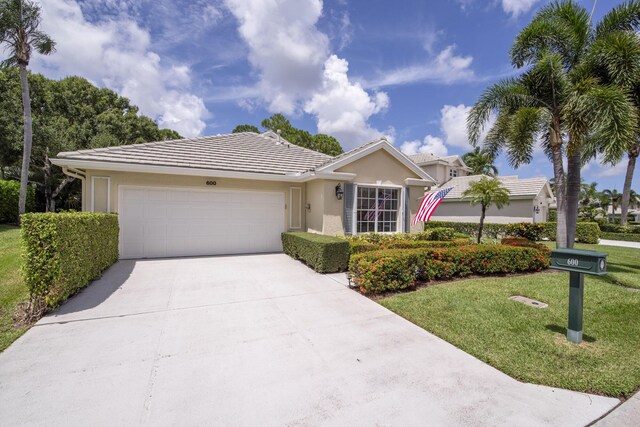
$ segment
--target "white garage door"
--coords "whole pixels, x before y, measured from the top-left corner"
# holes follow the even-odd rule
[[[145,187],[121,187],[119,197],[120,247],[120,258],[143,258],[272,252],[282,250],[280,236],[284,229],[284,193],[214,190],[160,189]]]

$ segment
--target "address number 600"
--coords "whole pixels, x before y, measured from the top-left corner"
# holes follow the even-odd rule
[[[567,261],[567,265],[570,266],[577,267],[579,264],[579,260],[574,258],[569,258]]]

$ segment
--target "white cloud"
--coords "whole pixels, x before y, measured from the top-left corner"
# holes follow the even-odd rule
[[[416,140],[404,142],[400,147],[400,150],[407,155],[411,155],[419,153],[429,153],[440,157],[448,155],[448,150],[442,139],[428,134],[423,141]]]
[[[202,99],[188,92],[191,81],[189,67],[183,64],[168,64],[156,53],[150,49],[150,33],[128,18],[90,22],[85,18],[79,5],[73,0],[50,0],[42,4],[43,28],[57,43],[57,52],[49,57],[35,56],[33,63],[33,68],[50,76],[80,75],[99,85],[109,87],[139,106],[142,113],[157,119],[161,126],[167,126],[186,136],[199,135],[206,126],[203,120],[208,114]]]
[[[259,75],[257,87],[261,91],[259,95],[267,104],[269,111],[289,115],[304,111],[315,116],[319,132],[330,134],[338,138],[346,149],[384,134],[368,124],[369,117],[385,110],[390,102],[385,92],[367,93],[360,84],[349,81],[347,61],[331,54],[328,36],[317,29],[316,24],[322,13],[322,0],[284,0],[276,2],[267,2],[260,0],[225,0],[226,5],[239,22],[239,32],[249,49],[249,61]]]
[[[541,0],[501,0],[502,7],[505,13],[509,14],[515,18],[519,16],[528,12],[534,5]]]
[[[409,66],[388,71],[380,72],[378,77],[368,82],[364,83],[366,87],[381,87],[395,85],[400,85],[421,82],[453,83],[459,81],[467,81],[472,79],[476,76],[471,68],[473,60],[473,56],[459,56],[454,53],[455,47],[453,44],[440,51],[437,55],[427,62],[422,64]],[[428,43],[427,39],[425,48],[433,48]]]
[[[305,111],[316,116],[319,132],[329,134],[348,145],[362,144],[383,135],[380,131],[369,126],[368,119],[373,115],[385,110],[389,104],[389,99],[386,93],[380,92],[371,95],[364,90],[359,83],[350,82],[348,76],[348,62],[332,54],[325,63],[322,86],[305,105]]]

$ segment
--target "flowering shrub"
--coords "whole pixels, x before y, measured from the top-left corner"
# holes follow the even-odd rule
[[[522,247],[503,245],[468,245],[456,247],[407,249],[388,249],[358,254],[351,257],[349,269],[350,278],[360,289],[363,293],[377,293],[387,291],[394,291],[414,288],[417,282],[424,282],[436,279],[446,279],[456,276],[466,276],[472,274],[501,274],[530,271],[539,271],[549,266],[551,252],[534,247]]]
[[[545,230],[545,226],[541,223],[526,223],[522,222],[524,223],[507,224],[506,229],[506,233],[511,236],[520,237],[524,238],[530,241],[539,241],[542,237]]]
[[[544,252],[550,253],[550,249],[543,244],[533,242],[523,237],[510,237],[501,239],[501,244],[503,245],[524,247],[528,247],[535,248]]]

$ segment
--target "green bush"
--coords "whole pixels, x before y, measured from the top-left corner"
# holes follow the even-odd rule
[[[614,224],[604,223],[599,225],[602,232],[619,233],[640,234],[640,227],[634,226],[633,225],[623,226]]]
[[[18,223],[19,218],[18,211],[19,211],[18,207],[20,183],[16,181],[0,180],[0,223]],[[32,212],[35,208],[35,189],[29,185],[27,193],[26,212]]]
[[[453,229],[454,233],[461,233],[473,237],[477,237],[479,223],[473,222],[460,222],[438,221],[428,221],[424,225],[426,231],[436,228],[440,228],[444,227]],[[507,234],[507,224],[484,223],[483,237],[488,238],[499,238]]]
[[[367,233],[350,236],[344,236],[340,237],[352,242],[363,242],[375,244],[381,244],[396,241],[448,241],[453,239],[454,235],[454,230],[451,228],[438,227],[415,233]]]
[[[620,233],[603,232],[601,238],[603,239],[623,241],[640,242],[640,234]]]
[[[541,250],[536,247],[519,247],[503,245],[468,245],[459,247],[406,249],[389,249],[363,253],[352,256],[349,265],[350,278],[363,293],[377,293],[415,288],[416,282],[423,282],[438,279],[447,279],[454,276],[466,276],[470,274],[501,274],[530,271],[539,271],[549,266],[550,258],[550,250]]]
[[[598,243],[601,233],[600,229],[597,223],[593,222],[578,222],[576,230],[576,241],[581,243],[594,244]],[[545,228],[541,236],[550,240],[556,240],[556,228],[557,224],[554,222],[543,223]]]
[[[23,275],[25,283],[29,289],[33,306],[44,309],[56,307],[91,281],[99,277],[103,271],[118,260],[118,235],[119,231],[117,215],[104,213],[85,213],[30,213],[22,216],[22,237],[24,249]]]
[[[524,238],[530,241],[537,241],[541,240],[545,227],[542,223],[526,223],[522,222],[524,223],[507,224],[506,228],[506,232],[509,236],[520,237]]]
[[[469,238],[459,238],[457,239],[442,241],[416,240],[401,240],[378,243],[372,243],[361,241],[354,241],[350,242],[350,255],[378,250],[389,249],[409,249],[435,247],[442,247],[461,246],[469,244]]]
[[[527,239],[523,237],[508,237],[501,239],[501,244],[511,246],[528,247],[535,248],[544,252],[551,251],[546,245],[534,242]]]
[[[287,232],[282,234],[283,251],[294,259],[300,260],[319,273],[330,273],[344,271],[347,269],[348,265],[350,247],[349,242],[343,239],[335,237],[304,232]]]

